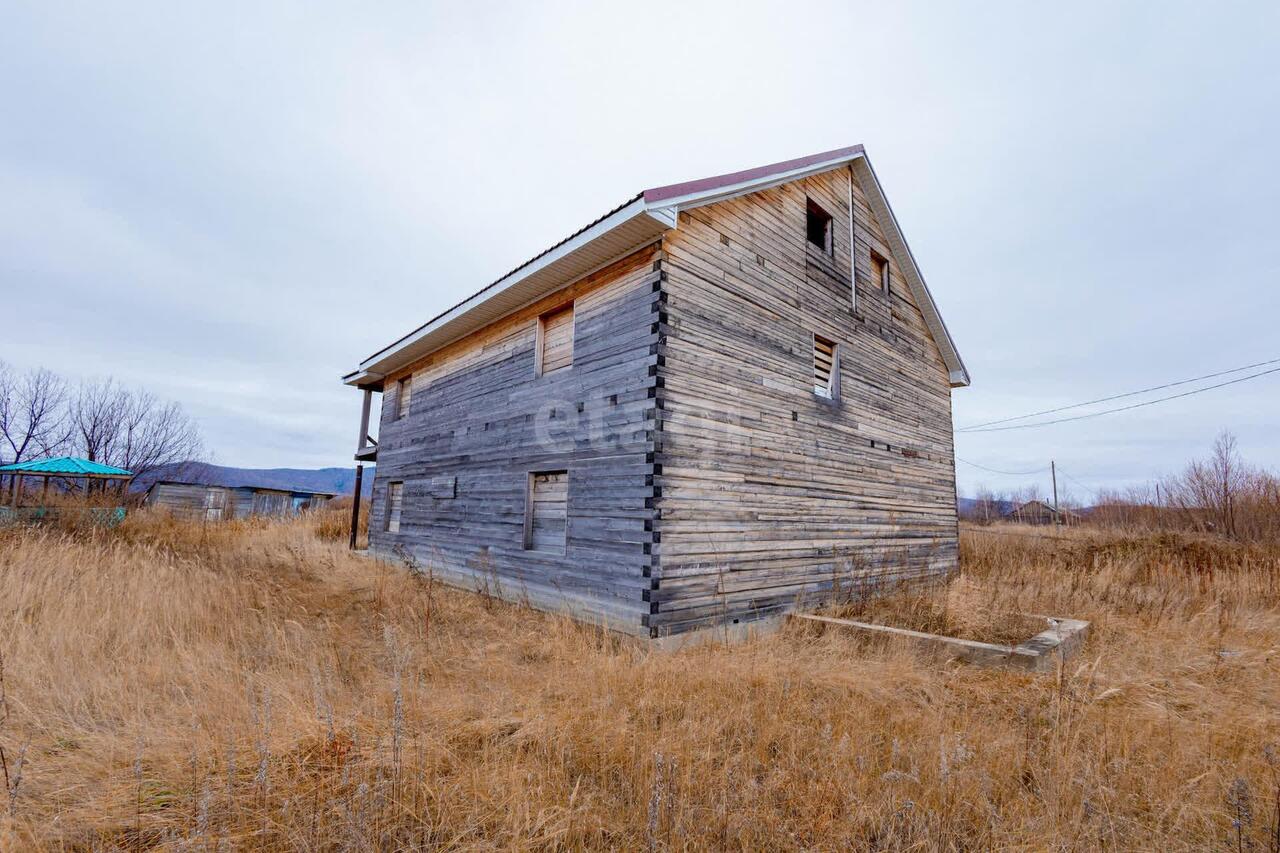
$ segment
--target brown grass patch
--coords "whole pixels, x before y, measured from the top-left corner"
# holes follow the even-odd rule
[[[1277,758],[1266,747],[1280,741],[1280,565],[1275,551],[1241,549],[1213,541],[1072,536],[1071,541],[965,533],[961,575],[947,591],[948,619],[971,619],[971,609],[1058,614],[1092,620],[1093,633],[1077,664],[1055,676],[1035,677],[939,663],[892,644],[870,645],[838,632],[798,627],[750,644],[652,654],[613,635],[460,591],[354,555],[316,536],[311,521],[188,526],[142,512],[115,531],[12,530],[0,533],[0,639],[10,715],[0,728],[9,768],[28,745],[11,818],[1,798],[0,847],[63,849],[304,849],[850,849],[1200,849],[1246,841],[1265,851],[1276,829]]]
[[[960,577],[943,584],[914,585],[896,589],[864,590],[850,600],[825,609],[825,615],[879,625],[993,644],[1013,646],[1028,640],[1048,627],[1045,618],[1000,610],[999,595],[991,596],[991,588],[966,577]]]

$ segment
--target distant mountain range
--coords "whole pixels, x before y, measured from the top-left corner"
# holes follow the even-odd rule
[[[961,497],[957,499],[958,512],[962,515],[970,514],[975,512],[981,507],[981,502],[976,499]],[[1001,514],[1009,512],[1014,508],[1015,504],[1010,501],[1001,500],[999,501],[994,501],[992,508]]]
[[[355,468],[332,468],[310,469],[278,468],[266,469],[240,468],[193,462],[165,466],[135,479],[132,488],[146,491],[155,481],[168,480],[223,486],[244,486],[285,490],[320,492],[349,495],[354,490]],[[373,466],[366,466],[362,483],[363,496],[368,497],[371,493],[374,471]]]

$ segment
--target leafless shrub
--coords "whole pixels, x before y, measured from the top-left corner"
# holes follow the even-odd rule
[[[26,762],[26,754],[30,743],[28,739],[18,750],[10,766],[10,755],[5,750],[4,743],[0,740],[0,772],[3,776],[9,816],[15,819],[17,814],[17,801],[23,778],[23,774]],[[6,688],[3,651],[0,651],[0,738],[5,734],[6,725],[9,721],[11,714]]]

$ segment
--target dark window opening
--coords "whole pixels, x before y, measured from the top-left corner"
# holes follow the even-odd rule
[[[829,255],[832,251],[832,217],[810,198],[807,202],[806,223],[806,233],[808,241]]]

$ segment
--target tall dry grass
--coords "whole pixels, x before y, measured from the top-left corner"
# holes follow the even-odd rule
[[[140,512],[116,531],[11,530],[0,533],[0,642],[9,715],[0,728],[12,788],[17,755],[26,748],[15,797],[0,801],[0,838],[11,849],[914,849],[1276,849],[1280,726],[1280,553],[1208,539],[1072,533],[1059,539],[1007,528],[962,536],[962,574],[943,592],[954,612],[1043,612],[1092,619],[1095,630],[1081,657],[1053,677],[1024,676],[939,662],[898,646],[801,626],[745,645],[651,654],[635,643],[360,558],[317,536],[311,522],[188,525]]]

